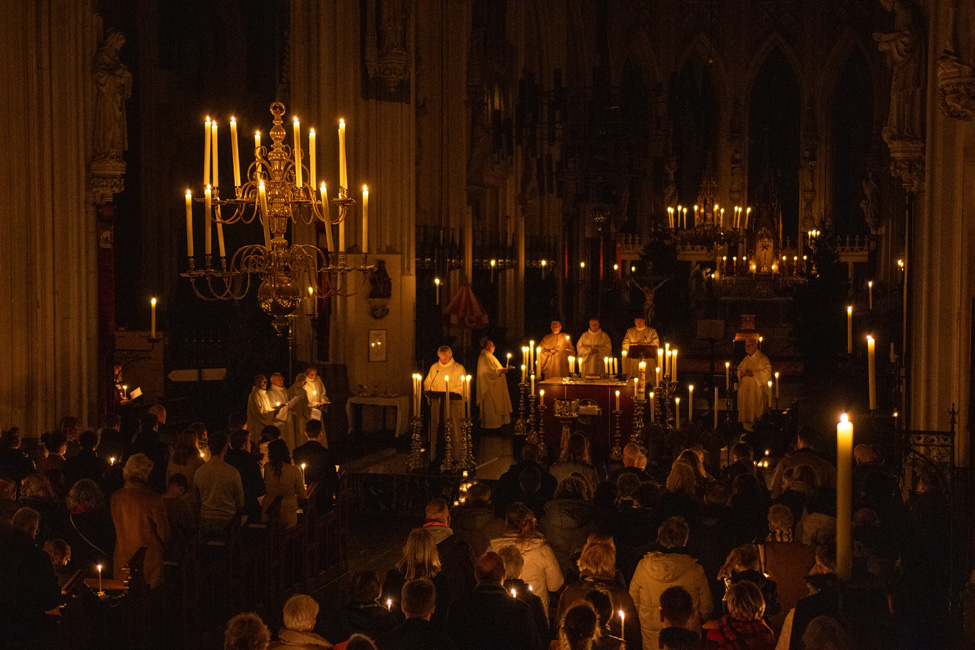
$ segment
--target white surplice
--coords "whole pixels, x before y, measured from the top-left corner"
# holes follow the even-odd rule
[[[478,361],[476,395],[477,403],[480,409],[481,427],[487,429],[496,429],[510,422],[510,414],[512,410],[506,375],[503,371],[504,367],[490,351],[482,350]]]
[[[758,350],[754,354],[748,355],[738,364],[739,387],[738,392],[738,402],[739,420],[746,430],[752,430],[753,424],[763,416],[768,406],[768,383],[772,374],[770,360],[765,354]],[[744,373],[749,370],[754,374],[746,377]]]
[[[659,339],[656,329],[646,326],[642,329],[633,326],[627,330],[622,343],[622,350],[629,352],[630,346],[635,344],[659,346]],[[639,360],[627,358],[623,370],[627,377],[637,377]],[[650,371],[647,376],[653,375],[652,369],[657,362],[653,359],[647,359],[647,366]]]
[[[612,356],[612,348],[609,336],[601,329],[595,332],[588,330],[578,339],[577,347],[582,366],[582,375],[601,375],[606,373],[602,358]]]
[[[569,375],[568,357],[575,354],[569,335],[562,333],[550,333],[543,338],[539,345],[541,349],[541,371],[545,379],[565,377]]]
[[[437,444],[437,432],[440,424],[445,390],[460,395],[462,392],[461,377],[467,375],[463,366],[452,358],[446,365],[438,362],[432,365],[424,382],[424,391],[433,391],[434,396],[430,400],[431,410],[430,431],[429,435],[430,443],[430,459],[436,458]],[[459,399],[450,399],[446,412],[451,422],[451,438],[454,459],[462,460],[460,445],[461,437],[460,425],[464,416],[463,401]],[[449,376],[449,386],[447,380]]]

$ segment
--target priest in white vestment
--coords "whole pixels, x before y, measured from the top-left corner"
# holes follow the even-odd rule
[[[305,431],[305,425],[310,419],[323,420],[323,406],[329,403],[327,399],[324,385],[321,379],[317,374],[318,367],[310,363],[303,373],[299,374],[288,392],[292,398],[299,397],[292,408],[295,435],[298,439],[302,439]],[[324,447],[328,448],[327,438],[323,427],[322,435],[318,440]]]
[[[267,380],[264,374],[255,375],[252,390],[248,398],[247,411],[247,430],[252,441],[259,441],[264,427],[275,424],[275,419],[279,410],[272,403],[267,392]]]
[[[748,337],[745,342],[746,355],[737,367],[737,374],[739,383],[738,394],[738,402],[739,420],[746,431],[752,431],[755,422],[763,416],[768,406],[768,383],[771,378],[772,372],[769,358],[758,349],[758,342],[757,337]]]
[[[634,319],[634,327],[629,328],[624,337],[622,344],[622,350],[628,353],[631,345],[646,345],[659,346],[659,339],[656,329],[646,326],[646,321],[643,316],[639,316]],[[623,370],[626,376],[631,378],[636,377],[639,371],[638,367],[640,360],[627,357],[623,365]],[[647,364],[648,368],[656,363],[656,359],[648,359]]]
[[[431,461],[437,457],[438,431],[441,420],[441,411],[444,407],[444,390],[461,395],[462,391],[461,377],[467,376],[464,367],[453,358],[451,348],[447,346],[441,346],[438,350],[439,361],[432,365],[424,381],[424,391],[431,391],[435,394],[430,399],[431,413],[429,439]],[[451,422],[451,434],[453,457],[458,460],[463,460],[461,445],[462,438],[460,426],[464,416],[463,400],[459,399],[450,399],[445,413]]]
[[[545,379],[558,378],[569,376],[568,356],[574,356],[575,352],[569,335],[562,333],[562,323],[555,319],[551,324],[551,333],[545,336],[539,344],[541,351],[540,359],[541,363],[541,371]]]
[[[284,378],[281,373],[275,372],[270,377],[270,384],[267,389],[268,396],[272,404],[276,406],[280,405],[280,409],[277,414],[274,423],[281,431],[281,438],[287,443],[289,450],[293,451],[296,445],[294,430],[292,408],[288,405],[291,398],[285,386]]]
[[[510,422],[510,415],[512,408],[506,377],[508,368],[501,365],[494,354],[495,348],[493,341],[487,339],[478,359],[477,376],[476,399],[480,412],[481,428],[486,429],[497,429]]]
[[[612,355],[612,348],[609,336],[600,329],[600,322],[596,318],[589,321],[589,328],[579,339],[577,345],[583,376],[592,375],[601,375],[605,374],[603,359]]]

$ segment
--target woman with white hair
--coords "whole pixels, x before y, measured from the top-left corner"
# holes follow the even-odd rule
[[[306,595],[298,594],[291,597],[286,603],[283,610],[283,619],[284,627],[278,632],[278,641],[272,643],[268,646],[268,650],[294,649],[304,650],[315,650],[321,648],[331,648],[332,644],[322,637],[312,631],[315,626],[320,605],[312,598]]]
[[[123,575],[122,570],[140,548],[147,547],[143,566],[145,579],[151,590],[157,587],[163,582],[163,546],[171,534],[162,496],[150,489],[147,482],[154,465],[145,454],[133,454],[126,463],[123,470],[125,485],[111,496],[111,512],[116,532],[116,544],[114,552],[114,573],[116,577]]]

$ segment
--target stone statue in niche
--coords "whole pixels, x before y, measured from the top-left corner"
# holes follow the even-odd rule
[[[122,161],[122,151],[127,150],[127,136],[125,102],[132,95],[132,76],[128,69],[120,60],[119,52],[126,39],[121,32],[113,31],[107,37],[95,57],[94,78],[98,93],[96,97],[95,109],[93,147],[95,161]]]
[[[730,175],[729,197],[734,204],[741,204],[744,187],[743,144],[740,137],[735,137],[732,144]]]
[[[894,31],[887,33],[874,33],[873,37],[878,43],[878,48],[885,56],[892,73],[891,96],[888,120],[882,135],[889,145],[891,141],[916,140],[923,138],[923,106],[925,85],[924,26],[919,7],[911,0],[880,0],[885,9],[894,13]]]
[[[865,221],[873,234],[878,234],[880,225],[878,195],[878,187],[872,170],[868,169],[865,177],[862,182],[863,194],[860,205],[863,212]]]
[[[369,77],[378,83],[374,89],[381,99],[392,101],[409,101],[409,91],[408,87],[410,60],[406,39],[409,22],[409,10],[404,0],[366,0],[364,17],[366,22],[364,51],[366,67]]]
[[[677,168],[677,158],[672,156],[665,159],[664,166],[664,181],[663,185],[664,189],[663,204],[664,211],[669,207],[676,207],[678,204],[678,193],[675,180],[675,175]]]
[[[375,263],[377,268],[369,275],[369,281],[371,286],[368,298],[371,316],[377,320],[384,318],[389,312],[389,301],[392,295],[392,282],[385,265],[385,261],[381,259],[377,259]]]

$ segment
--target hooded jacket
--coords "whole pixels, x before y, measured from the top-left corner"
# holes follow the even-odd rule
[[[709,586],[703,568],[690,556],[684,553],[649,552],[639,563],[631,581],[629,591],[639,616],[643,638],[643,650],[657,650],[659,633],[662,628],[659,612],[661,594],[668,588],[674,586],[683,587],[690,594],[697,613],[697,620],[690,621],[688,627],[700,632],[700,622],[709,619],[713,610],[713,602]]]
[[[539,523],[539,530],[544,534],[556,557],[564,573],[567,569],[570,556],[584,546],[589,535],[595,528],[596,511],[591,502],[575,498],[553,499],[545,504],[545,513]]]

